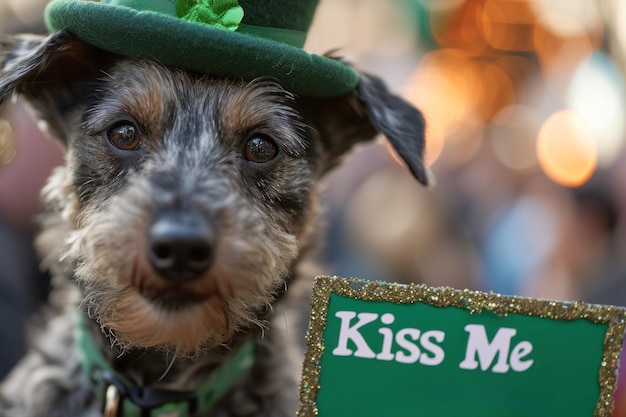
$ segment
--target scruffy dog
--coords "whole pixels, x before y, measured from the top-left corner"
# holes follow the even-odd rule
[[[54,286],[50,302],[51,318],[33,341],[31,350],[1,386],[0,415],[5,417],[138,416],[293,416],[297,407],[298,364],[290,363],[292,342],[273,323],[291,320],[284,294],[303,274],[302,265],[315,240],[316,189],[321,178],[357,143],[370,140],[382,131],[421,183],[428,182],[422,160],[424,123],[420,112],[390,93],[378,78],[362,74],[354,92],[333,98],[301,98],[267,78],[245,81],[236,78],[214,77],[105,52],[62,30],[45,37],[28,36],[4,37],[0,43],[0,104],[19,94],[67,149],[66,164],[55,171],[44,190],[45,209],[40,219],[41,229],[37,242],[44,264],[52,273]]]

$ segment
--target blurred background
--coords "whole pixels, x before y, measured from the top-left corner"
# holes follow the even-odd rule
[[[323,2],[308,43],[309,49],[318,53],[338,45],[364,70],[381,75],[398,92],[424,112],[427,122],[427,161],[438,183],[430,190],[421,189],[395,161],[382,142],[356,152],[329,183],[331,216],[334,245],[327,249],[327,256],[340,275],[407,281],[567,300],[580,299],[626,305],[626,289],[618,291],[625,270],[619,253],[624,253],[626,196],[624,61],[626,26],[626,3],[622,1],[558,0],[342,0]]]
[[[618,0],[322,0],[305,48],[319,54],[337,48],[361,69],[382,77],[392,89],[422,110],[427,120],[427,162],[437,182],[430,190],[419,186],[397,160],[383,140],[359,148],[325,183],[323,204],[329,239],[320,256],[330,273],[348,277],[424,283],[528,296],[619,305],[626,305],[626,232],[625,75],[626,64],[626,2]],[[19,103],[0,117],[0,317],[26,318],[42,299],[48,281],[36,271],[29,244],[41,185],[53,166],[62,162],[62,152],[54,142],[40,134]],[[45,0],[1,0],[0,31],[45,33],[41,18]],[[619,400],[616,415],[626,415],[626,402]],[[19,330],[13,327],[6,333],[22,341]],[[19,312],[19,316],[4,316],[1,308]]]

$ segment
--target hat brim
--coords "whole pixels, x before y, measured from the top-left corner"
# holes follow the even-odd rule
[[[309,53],[293,46],[276,41],[188,22],[151,11],[138,11],[127,7],[101,3],[93,1],[56,0],[48,4],[45,14],[47,27],[52,30],[66,29],[86,42],[104,50],[125,56],[159,61],[164,64],[218,76],[235,77],[251,80],[261,77],[271,77],[288,90],[300,96],[317,97],[329,97],[343,95],[353,90],[358,83],[359,73],[349,66],[332,59]]]

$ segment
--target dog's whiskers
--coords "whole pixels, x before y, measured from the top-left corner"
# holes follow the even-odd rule
[[[280,309],[283,320],[284,327],[286,332],[289,333],[289,326],[287,317],[286,312],[282,303],[279,303],[278,308]]]
[[[261,339],[265,339],[265,331],[269,328],[269,324],[265,321],[258,320],[254,320],[253,322],[256,326],[260,328],[261,334]]]
[[[178,356],[178,350],[173,356],[172,354],[172,358],[163,374],[156,380],[159,382],[161,382],[167,376],[169,372],[172,368]]]

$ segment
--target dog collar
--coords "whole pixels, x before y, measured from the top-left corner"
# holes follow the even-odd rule
[[[86,327],[86,320],[83,312],[78,309],[74,329],[74,335],[79,361],[91,388],[103,405],[104,417],[187,417],[197,413],[203,413],[210,409],[247,374],[253,364],[254,356],[254,343],[246,342],[230,359],[215,370],[208,379],[202,382],[195,391],[177,391],[135,386],[123,375],[115,371],[101,353],[95,341]]]

